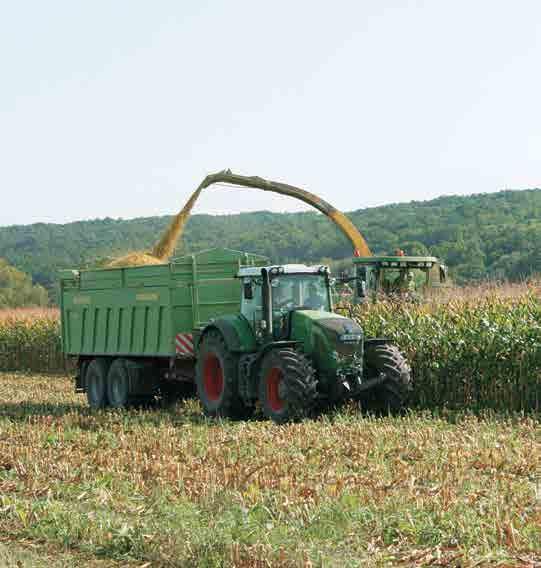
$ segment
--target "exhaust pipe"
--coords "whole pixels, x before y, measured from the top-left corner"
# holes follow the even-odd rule
[[[264,267],[262,270],[262,279],[263,277],[262,290],[263,318],[266,324],[266,334],[271,337],[273,336],[273,328],[272,305],[271,287],[269,271]]]

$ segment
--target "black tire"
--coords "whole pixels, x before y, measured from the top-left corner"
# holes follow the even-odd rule
[[[130,379],[129,374],[126,364],[126,359],[119,358],[114,360],[109,369],[107,376],[107,396],[110,406],[114,408],[125,408],[131,403]]]
[[[310,415],[315,406],[317,398],[317,382],[314,369],[309,359],[303,354],[292,349],[275,349],[266,354],[261,364],[258,389],[259,399],[263,412],[266,417],[278,423],[301,419]]]
[[[89,406],[94,409],[103,408],[108,405],[107,388],[107,377],[109,366],[108,361],[102,358],[94,358],[88,365],[85,375],[85,379],[87,398]]]
[[[200,344],[196,366],[196,385],[198,395],[206,415],[213,417],[240,418],[243,413],[243,405],[238,393],[238,357],[229,351],[222,335],[216,330],[210,330],[203,337]]]
[[[366,397],[362,399],[363,407],[375,412],[386,414],[399,412],[406,405],[408,395],[411,390],[411,369],[406,359],[397,347],[391,344],[380,344],[372,346],[367,346],[365,353],[366,370],[368,378],[378,377],[383,373],[386,377],[384,382],[368,392]]]

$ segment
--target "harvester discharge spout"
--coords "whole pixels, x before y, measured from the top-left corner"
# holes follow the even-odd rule
[[[267,191],[296,198],[314,207],[333,221],[347,237],[351,243],[356,257],[371,257],[371,252],[364,238],[350,220],[342,213],[321,198],[307,191],[285,183],[272,181],[256,176],[245,176],[233,173],[228,169],[217,173],[208,175],[192,195],[183,209],[175,218],[153,250],[153,255],[165,261],[172,253],[192,208],[202,190],[214,184],[221,183]]]

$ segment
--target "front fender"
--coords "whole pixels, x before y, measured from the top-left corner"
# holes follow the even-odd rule
[[[214,329],[221,333],[229,350],[233,352],[246,353],[256,351],[257,347],[256,338],[253,330],[247,319],[242,314],[232,315],[220,316],[210,323],[202,330],[197,346],[198,348],[202,339],[207,331]]]
[[[370,347],[373,346],[388,344],[392,343],[392,340],[387,338],[372,338],[370,339],[364,339],[365,350]]]

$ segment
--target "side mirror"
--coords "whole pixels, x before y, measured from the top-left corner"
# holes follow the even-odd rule
[[[243,286],[244,294],[244,298],[248,300],[254,299],[253,298],[253,291],[252,282],[249,280],[244,282]]]

